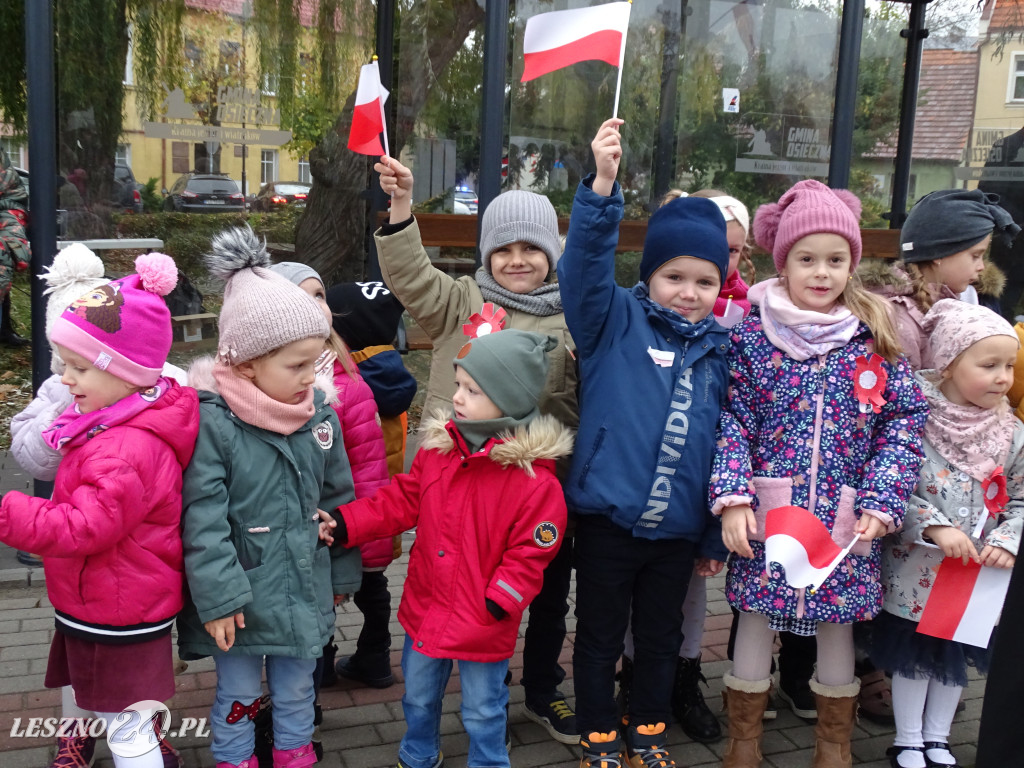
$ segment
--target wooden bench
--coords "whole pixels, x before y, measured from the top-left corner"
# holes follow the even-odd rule
[[[148,253],[158,249],[162,249],[164,245],[164,240],[156,238],[139,238],[135,239],[105,239],[83,240],[57,240],[57,248],[61,250],[75,243],[81,243],[93,251],[114,250],[141,250]]]
[[[172,350],[203,350],[216,348],[217,338],[217,314],[208,312],[182,316],[175,316],[171,317],[172,329]]]

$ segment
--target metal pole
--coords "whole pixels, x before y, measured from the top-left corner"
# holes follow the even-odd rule
[[[395,4],[394,0],[379,0],[377,6],[376,29],[376,51],[381,84],[392,93],[385,106],[385,129],[392,142],[392,151],[397,155],[401,148],[395,145],[393,110],[396,98],[393,87],[394,40]],[[367,226],[367,275],[370,280],[380,281],[382,277],[373,234],[377,228],[378,213],[387,210],[388,197],[381,188],[378,173],[371,170],[369,218]]]
[[[907,41],[905,70],[900,110],[900,121],[892,186],[891,211],[884,215],[889,221],[889,229],[900,229],[907,216],[906,212],[912,156],[912,149],[921,66],[923,40],[929,35],[928,30],[924,28],[927,0],[911,3],[908,28],[900,32]]]
[[[652,211],[668,190],[675,175],[675,164],[679,86],[679,72],[681,67],[683,42],[686,38],[687,17],[692,13],[687,0],[678,0],[678,6],[666,2],[662,7],[664,35],[658,124],[654,147],[654,182],[652,186],[650,204]]]
[[[481,150],[478,186],[478,243],[483,213],[490,202],[500,193],[501,181],[501,166],[505,136],[505,88],[508,59],[508,41],[509,0],[487,0],[486,7],[484,50],[484,84],[481,107]],[[481,261],[479,251],[476,257],[478,266]]]
[[[45,309],[44,284],[38,277],[52,262],[56,250],[57,228],[56,214],[57,140],[55,101],[53,3],[25,0],[27,99],[27,115],[30,132],[29,154],[30,190],[31,298],[33,388],[36,392],[50,374],[50,348],[45,335]],[[48,497],[52,491],[52,484],[35,481],[34,495]]]
[[[865,7],[865,0],[844,0],[838,57],[829,170],[829,185],[835,188],[848,188],[853,149],[853,132],[857,95],[857,83]]]

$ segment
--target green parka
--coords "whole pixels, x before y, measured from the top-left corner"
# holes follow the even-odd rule
[[[204,627],[204,622],[243,612],[245,627],[237,630],[231,653],[317,658],[334,630],[333,594],[353,594],[361,585],[361,559],[358,549],[330,548],[318,539],[317,508],[331,510],[354,499],[352,478],[337,417],[320,390],[315,391],[315,416],[289,437],[253,426],[236,417],[216,390],[215,384],[193,365],[189,381],[200,390],[200,426],[194,455],[184,475],[182,530],[189,597],[178,619],[179,652],[182,659],[195,659],[222,653]]]

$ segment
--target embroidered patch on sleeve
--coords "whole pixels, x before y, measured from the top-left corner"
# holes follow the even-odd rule
[[[533,534],[533,538],[536,544],[543,548],[548,548],[555,544],[559,537],[559,531],[553,522],[546,521],[539,524],[535,529]]]

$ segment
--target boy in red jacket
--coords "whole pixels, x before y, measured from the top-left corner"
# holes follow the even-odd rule
[[[421,447],[408,475],[398,475],[373,497],[341,506],[336,536],[347,547],[417,527],[398,618],[407,633],[402,660],[406,691],[402,701],[407,728],[399,750],[399,768],[439,768],[444,764],[440,748],[440,721],[443,695],[455,660],[459,660],[463,721],[470,738],[467,768],[510,766],[505,744],[507,687],[504,682],[523,612],[540,589],[544,568],[559,549],[567,517],[563,493],[555,474],[555,460],[572,452],[571,432],[552,417],[539,415],[537,403],[547,377],[547,354],[557,343],[553,338],[511,328],[469,340],[455,358],[454,417],[440,412],[423,423]]]

